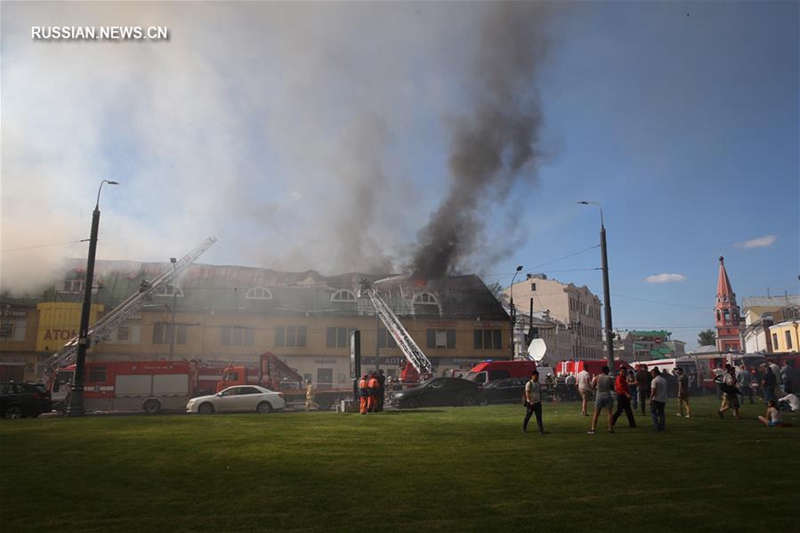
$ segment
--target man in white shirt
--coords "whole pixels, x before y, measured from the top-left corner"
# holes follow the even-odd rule
[[[532,415],[535,414],[539,433],[543,434],[545,433],[542,420],[542,401],[541,385],[538,380],[539,378],[539,372],[534,370],[531,375],[531,379],[527,382],[525,387],[526,413],[523,423],[522,433],[528,433],[527,426]]]
[[[592,392],[591,375],[585,368],[577,374],[577,384],[580,396],[582,401],[581,406],[581,414],[584,416],[588,416],[587,409],[588,402],[591,398]]]
[[[664,431],[666,418],[665,412],[666,410],[666,403],[668,395],[667,388],[667,382],[661,375],[657,367],[654,367],[651,371],[652,380],[651,385],[650,405],[651,415],[656,432]]]

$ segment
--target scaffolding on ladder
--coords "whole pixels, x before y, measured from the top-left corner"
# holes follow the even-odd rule
[[[91,344],[96,344],[106,339],[109,334],[122,323],[139,310],[146,301],[151,300],[154,294],[162,287],[171,282],[218,240],[214,237],[209,237],[182,258],[174,266],[150,281],[143,281],[138,291],[130,296],[90,327],[87,333]],[[65,344],[63,348],[43,362],[43,366],[48,380],[55,375],[58,368],[72,364],[77,354],[79,336],[75,336]]]
[[[378,293],[375,289],[364,283],[361,288],[360,293],[367,296],[372,303],[376,313],[392,336],[407,360],[420,375],[420,379],[424,379],[433,375],[432,363],[426,356],[402,324],[399,319]]]

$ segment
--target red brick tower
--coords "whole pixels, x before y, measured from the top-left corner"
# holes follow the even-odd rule
[[[736,297],[732,289],[724,264],[724,258],[719,256],[719,271],[715,310],[716,320],[716,347],[719,352],[736,352],[741,351],[740,326],[740,310],[736,302]]]

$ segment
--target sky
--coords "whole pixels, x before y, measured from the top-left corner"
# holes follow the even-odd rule
[[[430,279],[447,274],[476,273],[488,284],[509,285],[517,268],[588,288],[604,300],[599,245],[600,208],[607,232],[611,306],[616,330],[665,329],[692,349],[700,331],[715,327],[713,311],[720,255],[738,298],[800,293],[800,111],[800,3],[790,2],[1,2],[0,14],[0,288],[19,294],[52,282],[65,258],[84,258],[101,180],[119,181],[102,187],[98,259],[161,261],[182,256],[210,235],[220,239],[197,262],[336,274],[344,272],[419,273]],[[167,27],[169,39],[77,39],[73,27]],[[69,38],[47,39],[52,26],[71,30]]]

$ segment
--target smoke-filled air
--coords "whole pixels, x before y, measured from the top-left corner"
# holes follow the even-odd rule
[[[208,235],[220,240],[199,262],[244,265],[296,271],[412,273],[431,279],[458,272],[478,272],[523,238],[513,220],[520,209],[511,192],[534,182],[543,149],[539,142],[543,121],[535,80],[545,58],[551,8],[539,2],[155,3],[75,3],[40,4],[12,3],[2,6],[2,253],[1,289],[21,293],[51,283],[64,259],[85,257],[92,215],[102,179],[120,182],[102,188],[98,259],[164,261],[187,252]],[[30,38],[32,26],[168,26],[168,41],[43,41]]]

